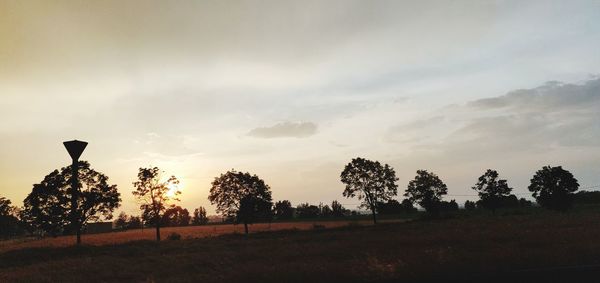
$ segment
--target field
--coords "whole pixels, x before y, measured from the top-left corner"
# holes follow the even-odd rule
[[[155,228],[147,228],[145,229],[138,229],[119,232],[85,235],[82,236],[82,242],[86,245],[98,246],[119,244],[133,241],[146,240],[155,240]],[[181,235],[181,239],[188,239],[212,237],[227,234],[244,233],[244,225],[207,225],[205,226],[171,227],[161,228],[161,238],[164,239],[170,234],[174,232]],[[291,230],[304,230],[313,229],[316,225],[325,228],[333,228],[347,225],[350,223],[361,225],[368,225],[372,222],[369,220],[351,221],[343,221],[286,222],[282,223],[260,223],[249,225],[249,229],[251,233],[268,231]],[[32,239],[5,241],[0,241],[0,252],[5,251],[27,248],[44,247],[67,247],[72,246],[75,242],[75,236],[63,236],[54,238],[50,237],[41,239]]]
[[[260,232],[245,236],[241,234],[243,227],[238,226],[236,235],[228,233],[233,226],[170,228],[182,235],[182,240],[157,243],[149,240],[127,241],[133,239],[151,239],[152,230],[126,232],[86,236],[82,247],[61,247],[72,242],[70,237],[23,243],[5,243],[0,254],[0,282],[198,282],[439,282],[502,282],[506,281],[595,282],[600,274],[600,211],[590,210],[584,212],[560,213],[546,212],[504,215],[465,215],[450,219],[410,221],[372,225],[343,222],[327,222],[327,228],[314,228],[313,223],[272,224],[271,231]],[[267,230],[268,224],[252,225],[252,230]],[[299,230],[281,230],[295,226]],[[42,244],[50,246],[33,248]]]

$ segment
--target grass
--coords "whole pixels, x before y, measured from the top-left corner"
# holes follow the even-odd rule
[[[174,232],[181,235],[182,239],[188,239],[212,237],[227,234],[244,233],[244,229],[243,225],[220,225],[191,226],[183,227],[165,227],[161,228],[161,238],[166,240],[166,237]],[[141,240],[155,240],[155,228],[146,228],[144,229],[136,229],[119,232],[84,235],[82,237],[82,242],[86,245],[100,246],[117,244]],[[72,246],[75,242],[75,236],[62,236],[54,238],[50,237],[40,239],[30,238],[5,241],[0,241],[0,252],[27,248],[42,247],[67,247]],[[259,223],[250,225],[248,230],[252,233],[268,231],[291,230],[304,230],[313,229],[316,225],[325,228],[333,228],[347,225],[350,221],[333,221],[328,221],[283,222],[275,223]],[[356,223],[360,225],[369,225],[372,220],[353,220],[352,223]],[[383,220],[386,221],[401,221],[400,220]]]
[[[549,212],[500,215],[464,215],[451,219],[386,223],[375,226],[343,224],[316,229],[313,222],[307,222],[305,230],[287,230],[259,232],[246,236],[239,234],[225,234],[201,238],[185,237],[185,228],[174,228],[184,237],[178,241],[165,241],[158,243],[148,240],[77,247],[55,247],[6,249],[0,253],[0,282],[196,282],[375,282],[462,281],[527,280],[558,279],[562,276],[579,276],[573,280],[581,282],[591,272],[596,275],[600,261],[600,212],[595,209],[564,214]],[[562,269],[558,267],[592,265],[591,269]]]

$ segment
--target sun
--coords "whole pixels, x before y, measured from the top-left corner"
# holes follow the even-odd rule
[[[181,182],[178,184],[170,184],[167,186],[168,190],[166,194],[166,196],[170,197],[174,197],[177,196],[176,193],[177,191],[181,192],[183,187],[182,183]]]

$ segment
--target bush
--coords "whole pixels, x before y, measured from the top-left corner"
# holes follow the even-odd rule
[[[313,224],[313,229],[318,230],[325,229],[326,227],[324,225],[318,224]]]
[[[177,233],[173,232],[167,236],[167,240],[179,240],[181,239],[181,235]]]

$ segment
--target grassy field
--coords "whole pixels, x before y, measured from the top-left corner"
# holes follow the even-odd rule
[[[245,236],[241,234],[187,234],[186,229],[192,231],[196,227],[172,228],[185,235],[182,240],[157,242],[142,240],[117,244],[113,241],[99,242],[81,247],[31,247],[32,243],[16,248],[7,246],[20,245],[24,243],[7,244],[0,254],[0,282],[190,282],[424,282],[433,281],[456,282],[461,281],[484,282],[522,281],[575,282],[600,278],[600,211],[589,210],[584,212],[561,213],[543,212],[518,215],[463,215],[453,219],[411,221],[402,223],[385,223],[375,226],[339,222],[326,228],[313,229],[313,223],[307,223],[302,230],[285,230],[260,232]],[[100,235],[121,237],[137,231]],[[87,236],[83,242],[91,242],[92,236]],[[254,225],[253,230],[258,230],[259,225]]]
[[[100,246],[105,245],[111,245],[142,240],[155,240],[155,232],[154,228],[146,228],[144,229],[136,229],[119,232],[84,235],[82,237],[82,242],[86,245]],[[211,237],[227,234],[244,233],[244,225],[207,225],[205,226],[169,227],[161,228],[161,238],[164,239],[170,234],[174,232],[180,234],[183,239],[189,239]],[[300,222],[260,223],[249,225],[249,229],[251,233],[270,231],[289,230],[304,230],[313,229],[315,225],[330,228],[338,227],[347,225],[351,223],[362,225],[369,225],[372,220],[349,221],[310,221]],[[54,238],[50,237],[41,239],[22,239],[7,241],[0,241],[0,252],[27,248],[42,247],[67,247],[72,246],[75,242],[75,236],[62,236]],[[401,220],[383,220],[384,222],[397,221]]]

